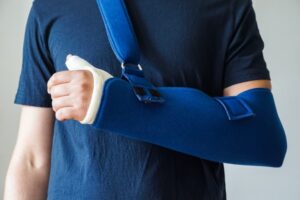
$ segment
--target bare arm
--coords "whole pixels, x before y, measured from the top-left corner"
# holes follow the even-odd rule
[[[223,92],[224,94],[224,96],[235,96],[242,92],[243,92],[250,89],[257,88],[267,88],[271,89],[271,81],[267,80],[255,80],[253,81],[249,81],[236,84],[229,87],[225,88]]]
[[[52,142],[54,114],[51,108],[43,108],[24,106],[22,109],[18,137],[9,166],[6,178],[4,196],[4,200],[41,200],[46,199],[50,167],[51,149]]]

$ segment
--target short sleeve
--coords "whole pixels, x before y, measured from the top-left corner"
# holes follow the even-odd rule
[[[226,56],[225,69],[224,86],[225,88],[231,85],[247,81],[263,79],[270,80],[269,70],[268,70],[264,59],[263,54],[264,43],[259,32],[258,28],[255,13],[252,4],[252,0],[245,0],[241,1],[237,1],[240,5],[234,8],[234,30],[227,51]]]
[[[54,68],[51,61],[49,54],[47,50],[45,41],[41,29],[39,20],[33,4],[29,13],[26,25],[24,40],[23,45],[23,50],[22,67],[17,91],[14,102],[17,104],[28,105],[40,107],[51,107],[51,98],[47,91],[47,82],[51,76],[54,72]]]

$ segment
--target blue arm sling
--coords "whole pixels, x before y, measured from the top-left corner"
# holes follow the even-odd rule
[[[117,58],[122,64],[122,76],[108,79],[105,83],[100,107],[94,122],[93,127],[138,140],[147,142],[204,159],[219,162],[246,165],[269,166],[278,167],[282,165],[287,149],[287,143],[285,133],[277,113],[272,93],[269,89],[261,88],[250,89],[236,96],[226,97],[211,97],[197,89],[182,87],[155,87],[144,78],[143,71],[139,64],[140,60],[139,46],[123,0],[97,0],[98,5],[111,46]]]

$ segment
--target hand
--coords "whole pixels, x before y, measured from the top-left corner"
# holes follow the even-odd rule
[[[66,61],[66,65],[70,71],[57,72],[49,79],[48,84],[48,91],[51,96],[52,100],[52,105],[53,109],[56,113],[56,118],[61,121],[71,119],[73,119],[85,124],[89,124],[93,123],[99,108],[101,99],[104,82],[112,76],[108,73],[100,69],[95,68],[89,63],[81,58],[77,56],[68,55]]]
[[[91,72],[86,70],[77,70],[73,71],[64,71],[55,73],[48,81],[48,92],[51,96],[52,100],[52,108],[56,113],[55,115],[57,119],[62,121],[64,120],[73,119],[79,121],[83,120],[87,112],[91,99],[93,91],[93,77]]]

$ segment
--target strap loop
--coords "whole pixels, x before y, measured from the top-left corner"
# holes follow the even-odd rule
[[[129,66],[127,65],[135,66],[140,70],[142,71],[143,69],[141,65],[139,64],[135,65],[137,64],[126,63],[126,64],[123,62],[121,64],[121,68],[124,69],[125,67],[125,65]]]
[[[131,85],[136,96],[139,101],[146,103],[163,103],[164,101],[160,94],[157,90],[155,86],[152,85],[149,81],[145,79],[144,74],[142,70],[140,65],[127,65],[127,64],[122,66],[122,73],[121,78],[127,80],[130,84]]]

